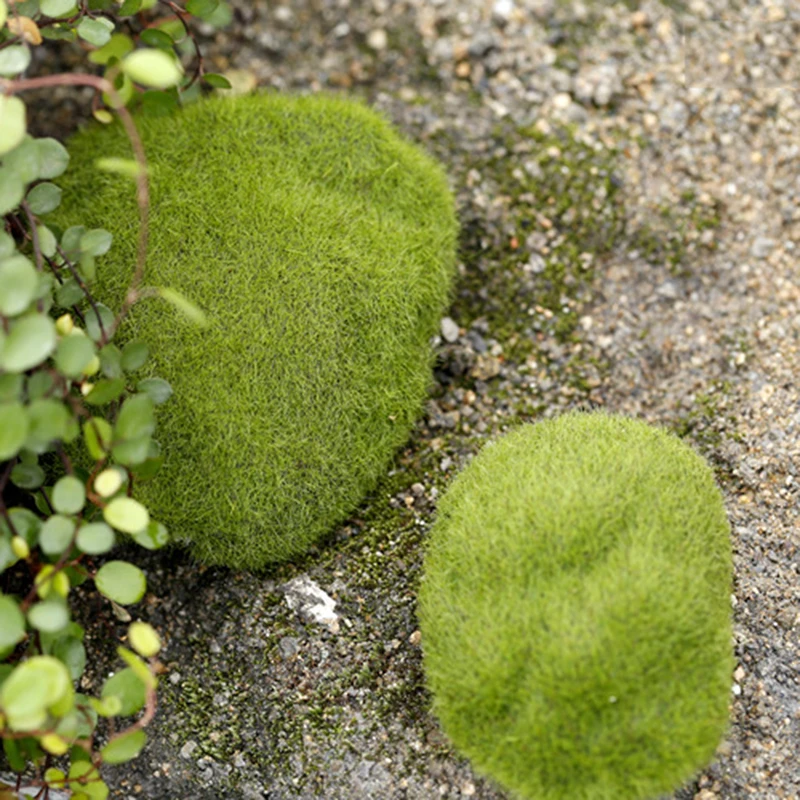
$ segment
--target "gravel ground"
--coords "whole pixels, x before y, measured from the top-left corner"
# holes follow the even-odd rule
[[[303,561],[259,576],[199,568],[178,553],[145,559],[152,594],[140,610],[167,638],[160,714],[149,747],[137,761],[115,771],[116,797],[267,798],[271,800],[506,798],[452,752],[428,710],[414,607],[422,550],[438,494],[484,441],[518,423],[583,405],[631,414],[679,432],[713,463],[725,493],[735,552],[735,654],[731,731],[712,764],[674,798],[800,798],[800,709],[798,459],[800,452],[800,261],[800,171],[800,62],[796,47],[800,15],[790,0],[750,4],[732,15],[726,2],[561,3],[550,0],[299,0],[290,3],[236,2],[233,24],[221,32],[206,31],[205,51],[213,69],[230,73],[237,86],[302,91],[335,90],[361,95],[442,160],[452,177],[464,230],[457,292],[439,338],[436,380],[423,420],[377,493],[326,545]],[[308,577],[337,601],[336,610],[319,620],[299,614],[286,603],[296,578]]]

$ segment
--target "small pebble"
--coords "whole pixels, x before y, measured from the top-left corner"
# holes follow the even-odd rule
[[[448,343],[453,343],[458,340],[460,333],[459,327],[451,317],[445,317],[441,319],[440,328],[442,336]]]
[[[188,740],[182,747],[180,751],[180,755],[183,759],[187,760],[191,759],[192,755],[198,746],[197,742],[193,740]]]
[[[367,43],[370,48],[376,51],[382,51],[386,49],[388,45],[388,36],[386,31],[381,28],[370,31],[367,37]]]
[[[751,248],[751,253],[755,258],[762,259],[767,258],[775,247],[775,242],[773,239],[766,237],[757,237],[754,241]]]
[[[511,17],[515,8],[513,0],[496,0],[492,7],[492,13],[500,22],[507,22]]]

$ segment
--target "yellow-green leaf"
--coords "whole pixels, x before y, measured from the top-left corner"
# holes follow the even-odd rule
[[[183,76],[182,68],[175,58],[160,50],[152,49],[140,49],[131,53],[122,60],[121,65],[123,72],[137,83],[154,88],[165,89],[178,84]]]
[[[119,497],[112,500],[103,510],[104,519],[109,525],[124,533],[133,534],[145,529],[149,522],[149,512],[142,504],[130,497]]]
[[[135,566],[123,561],[110,561],[103,565],[98,571],[95,577],[95,583],[99,591],[105,596],[114,601],[124,605],[135,603],[141,600],[146,590],[146,580],[143,572]]]
[[[26,132],[26,107],[22,100],[14,96],[0,95],[0,155],[10,152],[22,142]],[[0,74],[14,74],[14,70],[9,72],[0,70]],[[20,46],[14,46],[22,49],[27,53],[27,49]],[[6,51],[14,49],[10,46]]]

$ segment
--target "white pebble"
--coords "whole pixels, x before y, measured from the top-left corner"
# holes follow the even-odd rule
[[[443,317],[440,323],[440,327],[443,338],[449,343],[453,343],[456,342],[460,335],[460,331],[459,327],[451,317]]]
[[[371,31],[370,32],[367,37],[367,43],[370,48],[376,51],[380,51],[385,50],[388,45],[388,35],[384,29],[379,28]]]

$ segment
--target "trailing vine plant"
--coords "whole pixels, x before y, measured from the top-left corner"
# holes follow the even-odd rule
[[[101,764],[123,763],[137,756],[147,740],[144,730],[155,714],[160,637],[148,623],[133,621],[124,606],[140,602],[146,591],[146,576],[135,564],[106,557],[120,538],[129,538],[148,550],[165,545],[168,532],[135,497],[136,483],[155,475],[163,458],[155,434],[155,407],[169,400],[173,390],[164,379],[140,376],[150,354],[146,342],[133,340],[119,347],[114,337],[133,304],[146,297],[161,297],[202,325],[202,313],[171,288],[143,286],[148,234],[148,183],[146,158],[131,112],[165,114],[199,94],[201,85],[227,87],[224,77],[207,73],[191,24],[193,16],[213,25],[226,23],[231,11],[217,0],[148,0],[0,0],[0,279],[0,736],[8,769],[18,775],[0,783],[0,799],[19,797],[23,774],[40,799],[63,787],[76,800],[104,800],[110,792],[100,773]],[[45,217],[59,205],[61,193],[55,181],[68,167],[69,153],[57,139],[29,135],[25,92],[59,86],[87,86],[93,88],[92,115],[103,124],[119,118],[131,142],[133,159],[97,159],[96,167],[135,183],[139,217],[138,249],[129,290],[116,312],[91,294],[91,283],[113,241],[110,232],[77,224],[64,230],[47,224]],[[127,646],[116,649],[123,668],[105,681],[97,697],[75,691],[88,663],[83,629],[72,617],[72,606],[84,601],[91,586],[109,601],[118,620],[128,623]],[[38,52],[54,42],[84,49],[87,71],[31,76]]]

